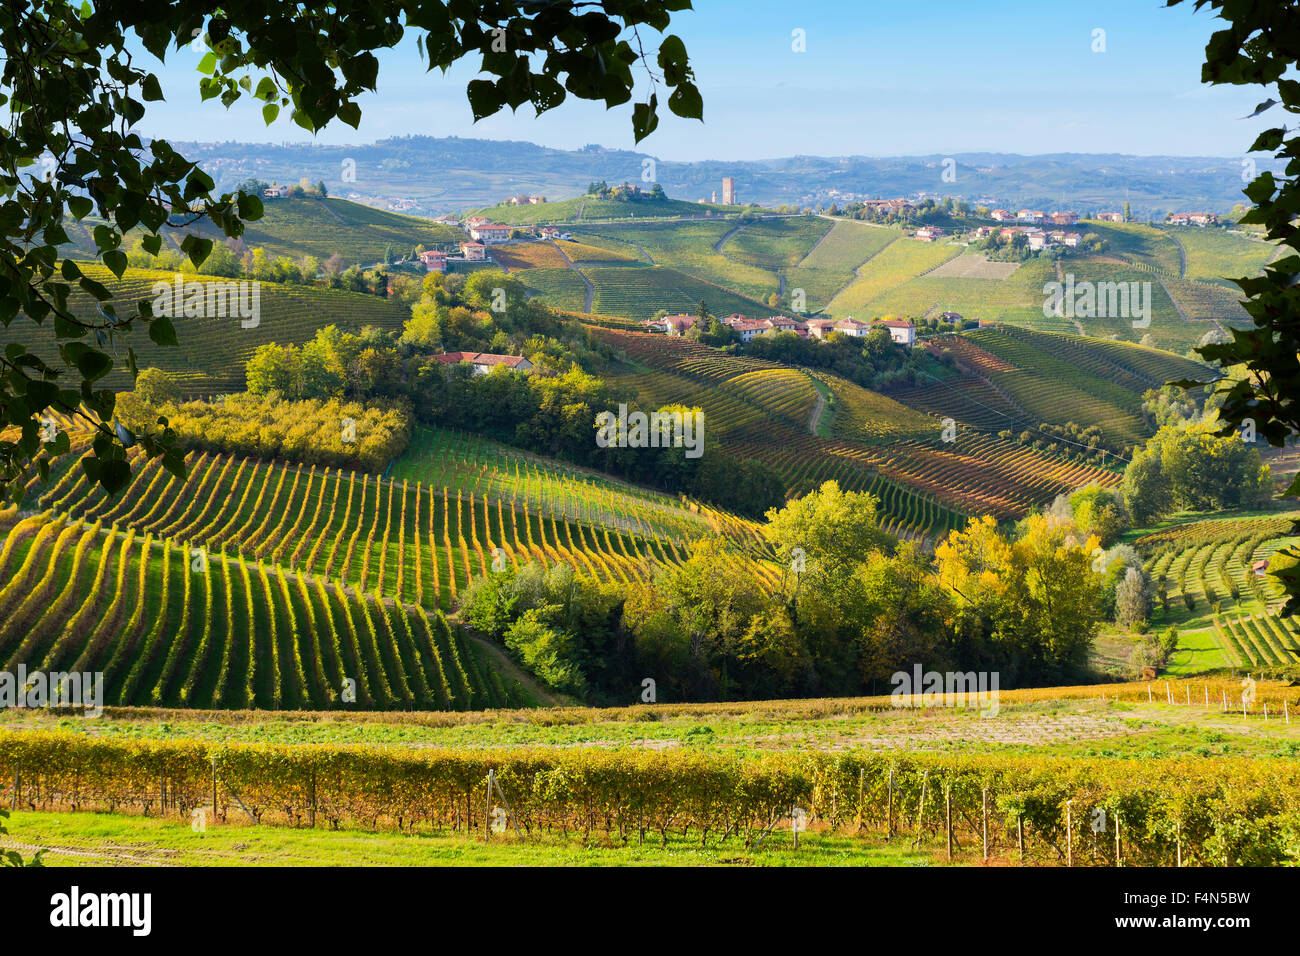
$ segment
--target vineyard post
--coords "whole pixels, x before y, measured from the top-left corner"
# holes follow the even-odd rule
[[[1289,725],[1289,704],[1284,698],[1284,718],[1286,725]]]
[[[490,769],[488,773],[486,785],[486,817],[484,831],[484,839],[487,843],[490,839],[492,824],[492,770]]]
[[[1115,847],[1116,867],[1122,867],[1121,844],[1121,823],[1118,814],[1115,819]]]
[[[864,785],[865,768],[860,767],[858,777],[858,795],[856,819],[857,830],[860,831],[862,827],[863,821]]]
[[[1205,706],[1208,710],[1209,705],[1208,684],[1206,684],[1204,689],[1205,691]]]
[[[989,857],[988,816],[988,790],[985,786],[982,790],[982,832],[983,858],[986,862]]]
[[[1226,696],[1226,690],[1221,691],[1222,697],[1222,709],[1225,713],[1227,711]]]
[[[315,767],[313,766],[310,772],[309,782],[310,804],[310,826],[314,829],[316,821],[316,812],[317,808],[316,795],[316,776]]]
[[[1186,703],[1187,706],[1190,706],[1190,685],[1185,685]]]
[[[1176,866],[1182,868],[1181,839],[1181,821],[1176,819],[1175,826],[1176,858]]]
[[[948,862],[952,860],[953,848],[952,810],[951,799],[951,784],[947,784],[945,791],[945,813],[946,835],[946,854]]]
[[[1264,704],[1264,722],[1267,723],[1269,715],[1268,706],[1267,701]]]
[[[1023,813],[1018,813],[1017,818],[1017,838],[1019,858],[1022,863],[1024,859],[1024,844],[1023,821]]]
[[[1149,683],[1147,687],[1148,693],[1148,697],[1149,703],[1153,703],[1152,691]]]
[[[913,847],[919,847],[922,839],[922,831],[925,800],[927,792],[928,776],[928,770],[923,771],[922,785],[918,810],[917,825],[917,832]]]
[[[1072,799],[1067,799],[1065,806],[1066,815],[1067,857],[1067,867],[1072,867],[1073,863],[1072,844]]]
[[[218,815],[217,765],[217,758],[215,754],[211,757],[212,767],[212,786],[213,816],[215,822]]]
[[[1172,706],[1172,694],[1171,685],[1168,679],[1166,683],[1167,699],[1167,703]]]
[[[887,804],[887,839],[892,838],[894,832],[893,815],[894,770],[891,766],[889,773]]]
[[[16,810],[18,801],[18,797],[21,780],[20,774],[21,768],[21,761],[20,759],[15,762],[14,781],[14,789],[11,802],[11,809]]]

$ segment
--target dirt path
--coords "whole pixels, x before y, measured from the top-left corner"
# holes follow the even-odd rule
[[[732,237],[739,232],[744,229],[746,224],[743,223],[736,226],[723,235],[713,246],[713,250],[720,255],[725,255],[722,251],[722,246]]]
[[[554,242],[550,243],[557,249],[568,265],[583,281],[585,288],[585,295],[584,314],[592,314],[595,290],[593,284],[590,280],[578,267],[559,243]]]
[[[465,629],[464,634],[484,653],[502,676],[516,681],[543,706],[571,706],[572,701],[548,691],[541,687],[534,678],[521,668],[494,644]]]
[[[811,435],[820,435],[821,420],[826,408],[827,404],[823,387],[810,373],[805,372],[811,381],[816,392],[816,400],[809,419],[808,430]]]

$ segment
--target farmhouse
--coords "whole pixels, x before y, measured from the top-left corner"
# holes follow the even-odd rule
[[[468,261],[484,261],[486,257],[486,250],[484,244],[477,242],[461,242],[460,247],[464,259]]]
[[[440,272],[445,273],[447,269],[447,257],[446,253],[434,250],[431,250],[420,253],[419,257],[429,272]]]
[[[1053,224],[1058,225],[1071,225],[1078,221],[1078,215],[1072,211],[1060,211],[1051,213],[1050,217]]]
[[[1124,222],[1123,214],[1119,212],[1107,212],[1103,213],[1098,213],[1097,220],[1121,223]]]
[[[860,337],[864,337],[870,332],[870,325],[851,318],[847,318],[835,323],[833,330],[855,338]]]
[[[514,371],[529,371],[534,367],[525,357],[490,353],[478,353],[458,351],[445,353],[436,356],[438,363],[446,365],[452,365],[464,362],[472,366],[474,375],[488,374],[495,366],[503,366]]]
[[[433,222],[440,224],[458,228],[461,226],[461,222],[456,216],[449,214],[445,214],[434,219]]]
[[[754,337],[772,329],[772,322],[765,320],[755,320],[745,319],[729,323],[731,328],[736,330],[743,344],[751,341]]]
[[[697,321],[695,316],[687,314],[676,314],[657,319],[644,320],[642,324],[649,330],[665,332],[668,336],[678,336],[693,328]]]
[[[465,220],[464,223],[465,228],[470,229],[487,224],[491,221],[484,216],[472,216]]]
[[[1195,225],[1203,228],[1208,225],[1217,222],[1217,216],[1213,214],[1200,212],[1202,213],[1171,213],[1168,217],[1169,223],[1173,225]]]
[[[472,238],[483,243],[491,244],[505,241],[509,239],[511,227],[507,225],[487,223],[471,227],[469,231]]]
[[[941,237],[944,233],[943,228],[932,226],[924,226],[917,229],[915,234],[915,238],[928,242],[932,242]]]
[[[1018,211],[1017,217],[1020,221],[1039,222],[1043,221],[1046,213],[1036,210],[1023,209]]]
[[[995,209],[990,212],[990,217],[996,221],[1007,221],[1013,219],[1014,217],[1008,210],[1002,209]]]
[[[904,320],[882,319],[872,323],[872,328],[879,326],[887,329],[893,341],[908,348],[914,348],[916,340],[915,324]]]

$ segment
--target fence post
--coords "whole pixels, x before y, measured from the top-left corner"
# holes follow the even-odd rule
[[[951,784],[948,784],[945,791],[945,807],[946,829],[947,851],[947,859],[951,862],[953,853],[953,838],[952,817],[951,794]]]
[[[893,815],[894,770],[891,766],[889,774],[887,805],[887,839],[892,838],[894,832]]]
[[[1065,806],[1066,812],[1067,846],[1067,866],[1071,868],[1073,864],[1072,847],[1072,799],[1067,799]]]
[[[989,857],[988,818],[988,791],[986,786],[982,790],[982,828],[983,858],[986,862]]]

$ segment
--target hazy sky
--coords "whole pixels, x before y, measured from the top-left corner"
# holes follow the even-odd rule
[[[1190,2],[1168,9],[1155,0],[1036,0],[807,0],[801,4],[768,0],[697,0],[698,9],[679,14],[672,29],[686,42],[705,101],[705,123],[678,119],[664,110],[659,129],[639,148],[662,158],[747,160],[794,155],[888,155],[990,151],[1022,153],[1072,152],[1240,156],[1269,118],[1242,120],[1264,96],[1259,88],[1210,88],[1199,81],[1205,41],[1220,24],[1208,11],[1194,13]],[[589,143],[632,149],[630,105],[611,111],[574,99],[538,118],[528,106],[474,124],[463,89],[477,71],[477,61],[444,75],[425,71],[411,42],[382,56],[378,93],[362,100],[363,120],[359,132],[337,123],[317,137],[323,143],[355,143],[408,134],[527,140],[568,150]],[[227,111],[215,101],[199,105],[195,68],[199,55],[186,48],[170,55],[160,74],[169,102],[151,104],[142,131],[171,139],[310,142],[311,136],[284,118],[267,129],[256,106],[245,100]],[[806,52],[792,50],[794,30],[804,30]],[[1104,30],[1105,52],[1093,52],[1095,30]]]

